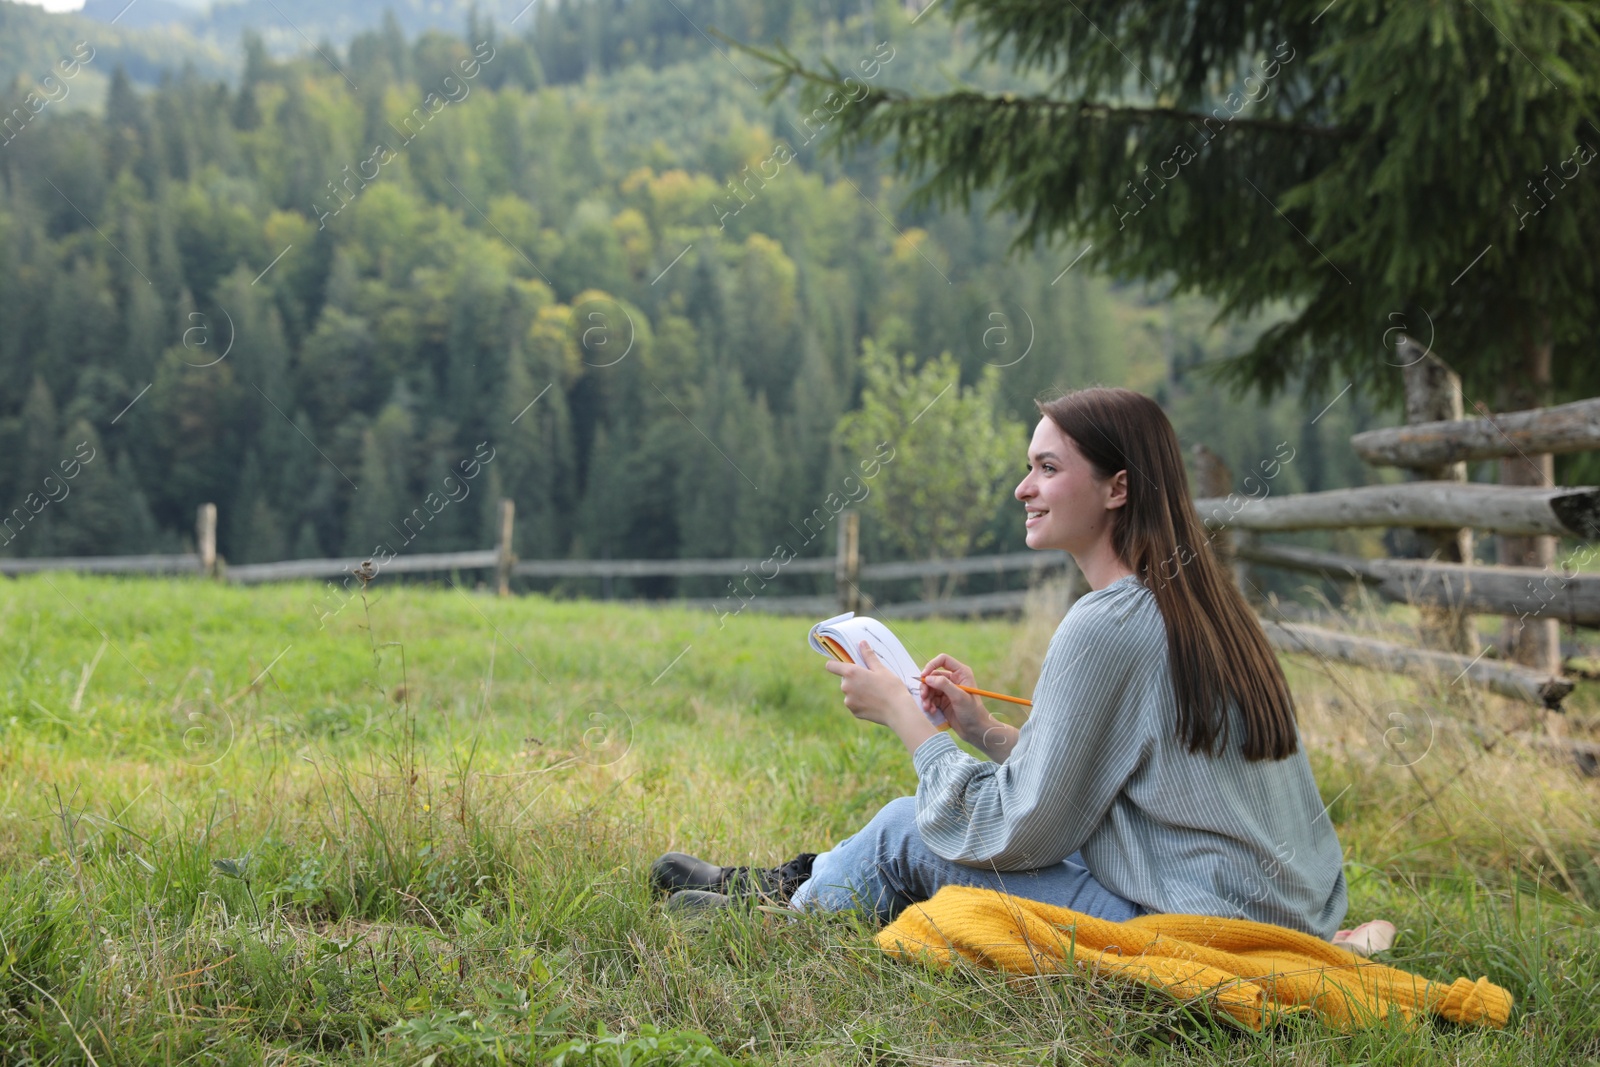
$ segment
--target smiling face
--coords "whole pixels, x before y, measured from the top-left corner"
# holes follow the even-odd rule
[[[1063,549],[1081,560],[1108,550],[1114,511],[1127,503],[1126,471],[1120,471],[1109,478],[1101,480],[1070,438],[1063,434],[1051,418],[1043,417],[1035,428],[1029,448],[1029,471],[1013,493],[1026,509],[1026,544],[1034,550]]]

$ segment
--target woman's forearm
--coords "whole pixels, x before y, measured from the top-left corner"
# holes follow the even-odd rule
[[[989,724],[985,726],[979,736],[963,738],[982,751],[994,762],[1003,763],[1009,755],[1019,735],[1018,729],[999,722],[991,717]]]
[[[897,706],[887,717],[884,723],[903,741],[909,753],[914,754],[921,744],[939,732],[906,691],[902,689],[901,693],[906,699],[897,702]]]

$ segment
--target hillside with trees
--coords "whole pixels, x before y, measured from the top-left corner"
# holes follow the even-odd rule
[[[966,386],[992,367],[1005,417],[1032,424],[1032,397],[1060,384],[1123,383],[1158,394],[1184,430],[1246,467],[1286,438],[1308,447],[1285,489],[1363,480],[1342,440],[1372,416],[1347,398],[1315,426],[1288,402],[1231,414],[1194,368],[1247,346],[1254,328],[1210,329],[1210,307],[1071,268],[1067,257],[1007,253],[1017,226],[1006,214],[913,210],[875,151],[838,161],[819,153],[827,121],[781,98],[769,104],[739,66],[702,43],[678,56],[648,20],[590,50],[472,23],[465,38],[430,32],[408,41],[392,21],[336,54],[277,61],[254,39],[236,87],[188,72],[143,92],[118,70],[100,113],[46,113],[0,150],[0,447],[0,500],[17,505],[84,441],[96,454],[72,489],[0,548],[5,555],[128,553],[181,548],[200,501],[219,504],[221,552],[232,562],[369,552],[484,443],[492,456],[466,498],[445,508],[405,550],[441,551],[492,544],[492,503],[503,494],[517,501],[517,551],[525,558],[759,556],[856,466],[835,429],[860,400],[866,344],[920,366],[948,351]],[[883,85],[932,77],[958,39],[884,7],[874,28],[856,17],[808,37],[811,47]],[[877,559],[901,555],[904,547],[869,523],[864,547]],[[999,515],[983,545],[1020,547],[1020,525]],[[557,52],[578,64],[559,78],[551,77]],[[926,419],[959,434],[936,405]]]
[[[0,85],[5,112],[14,119],[0,139],[6,139],[19,131],[13,109],[23,106],[27,92],[37,89],[58,110],[97,110],[103,103],[113,70],[120,66],[133,81],[154,87],[165,72],[177,72],[190,65],[200,77],[217,79],[236,76],[237,66],[226,54],[237,50],[237,38],[224,46],[200,39],[183,27],[141,29],[126,24],[126,19],[110,26],[80,15],[49,13],[34,5],[0,0]],[[62,63],[80,60],[80,69],[65,77]]]

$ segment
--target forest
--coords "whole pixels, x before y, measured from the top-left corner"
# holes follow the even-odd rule
[[[0,496],[9,510],[39,500],[0,536],[0,555],[47,556],[182,550],[201,501],[219,505],[219,550],[232,563],[373,552],[463,459],[493,455],[468,495],[439,513],[406,550],[438,551],[489,546],[495,500],[517,502],[517,552],[524,558],[761,556],[861,458],[843,454],[836,427],[859,404],[866,342],[921,364],[950,352],[966,386],[998,366],[1004,418],[1031,426],[1036,395],[1091,382],[1134,386],[1163,400],[1188,443],[1203,442],[1244,467],[1288,439],[1301,451],[1283,491],[1366,481],[1344,440],[1377,417],[1355,390],[1312,425],[1305,400],[1233,400],[1209,384],[1202,365],[1239,349],[1251,329],[1213,327],[1211,306],[1071,268],[1072,250],[1011,249],[1016,221],[998,212],[915,213],[879,153],[827,154],[828,116],[761,92],[759,64],[695,32],[694,19],[829,56],[871,84],[919,85],[949,66],[998,84],[1009,74],[977,63],[956,29],[909,23],[894,7],[837,20],[729,6],[629,20],[600,3],[543,7],[518,38],[473,13],[460,37],[431,30],[409,41],[393,16],[347,44],[279,61],[251,34],[234,84],[186,70],[144,88],[115,66],[102,109],[42,111],[0,147],[0,454]],[[1021,548],[1020,527],[1005,510],[982,547]],[[903,555],[892,536],[867,525],[862,548],[873,559]],[[44,483],[71,460],[82,465],[73,481]]]

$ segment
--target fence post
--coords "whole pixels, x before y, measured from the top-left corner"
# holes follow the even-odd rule
[[[1222,458],[1203,444],[1194,444],[1191,449],[1196,473],[1197,489],[1196,497],[1225,499],[1233,492],[1233,478],[1231,470]],[[1254,532],[1224,528],[1211,533],[1212,549],[1220,564],[1232,570],[1236,586],[1244,593],[1251,588],[1248,576],[1248,566],[1236,557],[1236,544],[1240,541],[1249,541],[1255,537]]]
[[[1552,346],[1545,321],[1543,340],[1525,334],[1520,359],[1512,365],[1501,388],[1500,401],[1510,410],[1535,408],[1550,404],[1552,389]],[[1556,619],[1507,617],[1501,623],[1502,647],[1512,661],[1558,676],[1562,673],[1559,624]],[[1556,561],[1557,539],[1549,536],[1501,535],[1497,535],[1497,560],[1503,565],[1539,568],[1551,572]],[[1554,485],[1554,455],[1549,452],[1520,453],[1499,459],[1499,484],[1548,487]]]
[[[196,543],[202,577],[213,578],[217,575],[216,556],[216,535],[217,509],[215,503],[202,503],[197,507],[196,526]]]
[[[497,594],[502,597],[510,595],[509,583],[515,558],[513,548],[514,500],[503,498],[499,502],[499,515],[496,571],[497,569]]]
[[[860,559],[859,550],[859,513],[852,509],[841,511],[837,537],[835,576],[837,595],[841,612],[857,612],[861,610],[859,586]]]
[[[1403,367],[1406,424],[1410,425],[1463,418],[1463,406],[1460,379],[1447,363],[1405,335],[1395,348]],[[1479,651],[1474,616],[1452,607],[1419,606],[1419,638],[1424,646],[1471,655]],[[1473,533],[1469,527],[1455,530],[1417,529],[1413,531],[1422,556],[1443,562],[1471,564],[1473,557]],[[1451,481],[1465,483],[1468,479],[1465,461],[1433,467],[1407,469],[1411,480]]]

